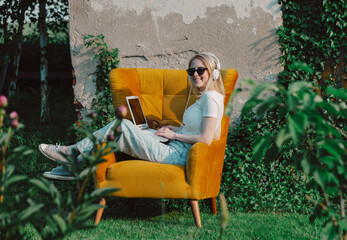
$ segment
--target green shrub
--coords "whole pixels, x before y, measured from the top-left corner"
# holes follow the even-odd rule
[[[275,114],[270,114],[265,121],[259,121],[253,112],[249,112],[243,116],[240,124],[236,126],[228,136],[221,187],[221,191],[226,195],[230,208],[235,211],[263,211],[286,212],[308,213],[313,205],[304,196],[308,194],[314,196],[318,196],[318,191],[314,188],[310,188],[310,181],[302,171],[298,171],[291,165],[292,159],[292,154],[290,152],[281,156],[270,165],[265,164],[262,159],[254,159],[253,155],[255,139],[265,135],[269,132],[277,132],[282,120]]]
[[[18,121],[18,115],[16,112],[6,115],[4,110],[7,106],[7,100],[4,96],[0,96],[0,166],[0,239],[24,239],[26,235],[26,226],[30,224],[43,239],[62,239],[70,233],[79,229],[90,227],[86,223],[94,212],[101,207],[97,202],[104,196],[117,190],[113,188],[105,188],[96,190],[89,193],[86,190],[87,183],[91,175],[95,170],[97,164],[103,161],[102,156],[106,154],[107,148],[112,148],[115,152],[118,148],[117,143],[111,143],[101,148],[95,147],[100,144],[92,135],[90,131],[81,129],[77,130],[88,136],[94,142],[94,150],[91,155],[85,155],[86,167],[83,171],[78,167],[76,156],[66,157],[72,167],[66,167],[76,179],[75,189],[70,189],[61,193],[53,183],[43,178],[31,178],[23,174],[16,173],[16,161],[21,161],[34,152],[24,146],[9,147],[14,131],[22,126]],[[21,189],[21,185],[27,185],[25,189]],[[45,196],[46,201],[42,201],[42,196]]]
[[[276,84],[261,84],[252,88],[249,99],[242,109],[242,114],[246,114],[252,110],[258,118],[265,122],[272,116],[268,113],[275,113],[279,116],[275,119],[283,119],[282,123],[276,131],[268,131],[255,137],[254,146],[251,159],[259,161],[263,159],[265,164],[269,166],[277,165],[278,160],[284,156],[291,156],[291,161],[298,171],[303,171],[314,182],[322,196],[320,199],[307,193],[306,198],[316,205],[311,219],[325,218],[323,233],[327,239],[347,238],[347,223],[345,207],[345,202],[347,190],[347,128],[345,124],[347,117],[347,91],[341,88],[337,89],[331,86],[327,87],[324,95],[314,84],[304,81],[298,81],[289,85],[288,89]],[[302,66],[301,71],[313,71],[305,64],[296,63],[298,67]]]

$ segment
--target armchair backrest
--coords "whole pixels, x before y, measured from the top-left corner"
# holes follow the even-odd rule
[[[121,105],[126,105],[126,96],[135,95],[139,96],[145,115],[151,118],[175,125],[179,125],[182,120],[189,92],[190,84],[185,70],[165,69],[130,68],[118,68],[112,70],[110,73],[110,82],[113,105],[114,105],[115,109]],[[226,104],[235,86],[238,75],[237,71],[234,69],[222,69],[221,72],[226,92],[225,103]],[[195,94],[191,94],[189,102],[189,105],[195,102],[196,98]],[[130,114],[126,117],[130,120]]]

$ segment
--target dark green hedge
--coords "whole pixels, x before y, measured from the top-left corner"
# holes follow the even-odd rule
[[[221,192],[225,194],[229,204],[230,209],[237,211],[262,211],[291,212],[308,213],[312,205],[306,200],[305,195],[318,196],[318,191],[314,188],[310,188],[310,181],[302,172],[298,172],[291,164],[291,155],[281,156],[274,164],[268,165],[264,163],[261,159],[253,159],[252,154],[255,140],[269,131],[276,131],[281,121],[274,113],[266,122],[257,121],[251,112],[248,115],[243,117],[242,122],[229,133],[225,157],[224,168],[222,177]]]

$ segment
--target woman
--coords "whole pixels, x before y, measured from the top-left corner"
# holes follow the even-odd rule
[[[171,140],[168,144],[164,144],[158,141],[154,140],[128,120],[123,119],[120,128],[122,133],[118,139],[116,140],[122,152],[134,157],[149,161],[170,164],[185,165],[187,160],[188,152],[192,144],[200,142],[210,145],[213,139],[219,140],[221,132],[221,124],[224,108],[224,88],[221,76],[219,71],[220,65],[218,58],[211,53],[203,52],[193,57],[190,61],[187,71],[189,79],[191,83],[191,90],[196,94],[200,94],[199,99],[187,109],[185,110],[182,123],[180,127],[170,126],[165,126],[159,129],[155,134]],[[74,150],[80,153],[89,153],[94,145],[87,137],[81,141],[73,145],[67,146],[40,144],[39,149],[43,155],[52,160],[57,161],[67,161],[61,154],[71,155]],[[71,180],[74,178],[60,166],[44,173],[45,178],[64,180]],[[98,138],[106,141],[107,137],[111,130],[114,123],[114,121],[100,129],[93,134]],[[78,158],[82,159],[81,154]]]

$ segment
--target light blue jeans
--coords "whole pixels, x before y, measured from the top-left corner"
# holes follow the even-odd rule
[[[123,119],[120,125],[122,135],[116,140],[122,152],[127,154],[133,157],[148,161],[168,164],[185,165],[187,160],[188,152],[191,146],[192,145],[180,141],[172,140],[167,144],[162,143],[154,138],[149,134],[141,130],[130,121],[125,119]],[[93,133],[100,141],[105,142],[107,141],[107,137],[110,133],[115,122],[114,120],[112,122],[95,132]],[[90,153],[93,147],[93,144],[88,137],[77,143],[78,150],[82,153]]]

